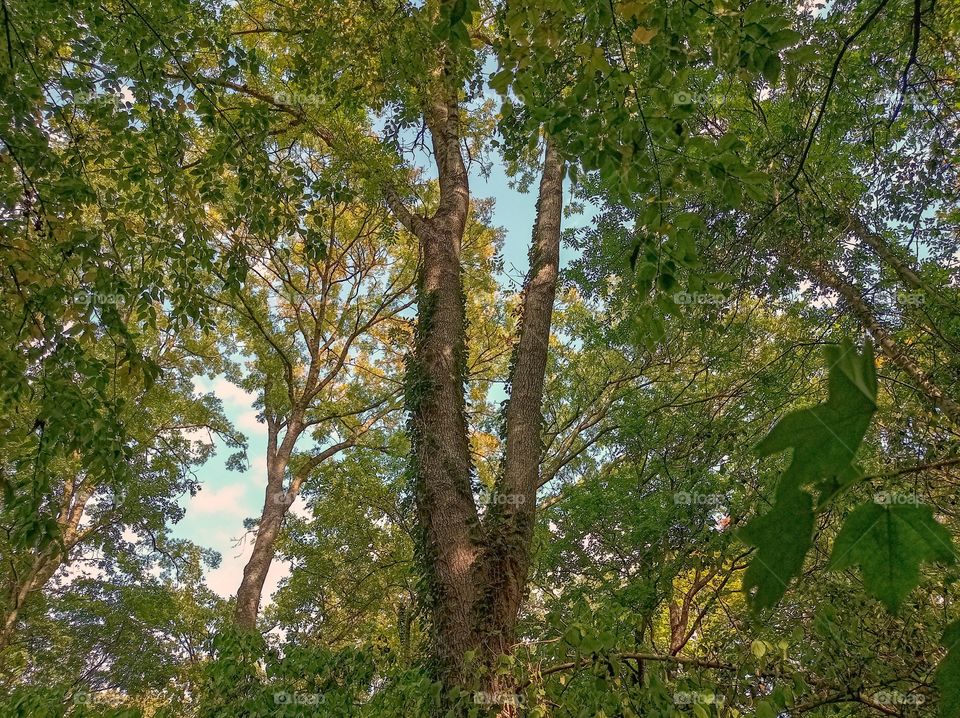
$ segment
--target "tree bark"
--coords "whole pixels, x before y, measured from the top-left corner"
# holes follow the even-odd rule
[[[387,198],[396,218],[419,238],[422,258],[418,286],[418,314],[415,345],[408,367],[407,393],[413,479],[420,532],[418,549],[426,584],[422,594],[431,616],[433,652],[439,673],[449,685],[465,686],[472,679],[465,657],[477,651],[481,665],[489,666],[497,655],[510,652],[529,567],[536,498],[543,449],[541,408],[553,307],[558,277],[563,165],[551,143],[547,142],[536,220],[530,252],[531,267],[524,289],[506,420],[504,466],[487,519],[481,524],[471,481],[473,470],[466,413],[466,319],[461,273],[461,245],[469,209],[469,181],[460,145],[456,92],[439,83],[423,113],[431,134],[441,196],[436,213],[428,219],[409,212],[395,194]]]
[[[490,659],[510,653],[515,640],[516,621],[525,592],[530,563],[530,549],[535,521],[536,495],[539,486],[544,447],[542,406],[547,359],[559,268],[563,164],[548,138],[546,145],[537,206],[537,213],[530,250],[530,266],[522,297],[521,312],[510,380],[510,397],[506,408],[503,471],[494,492],[486,530],[487,541],[477,580],[483,588],[478,609],[478,618],[484,653]]]
[[[472,466],[465,408],[466,322],[460,263],[461,242],[466,223],[469,200],[468,176],[459,148],[458,111],[454,100],[442,100],[443,92],[426,111],[439,175],[440,201],[436,215],[416,226],[422,257],[418,289],[418,314],[415,345],[408,373],[407,399],[410,418],[414,480],[420,534],[420,553],[428,585],[425,595],[430,604],[433,627],[433,650],[441,672],[457,683],[464,679],[463,655],[475,646],[472,610],[475,595],[472,576],[479,549],[479,520],[471,485]]]
[[[267,463],[268,477],[263,506],[251,555],[244,567],[242,580],[237,592],[235,611],[235,623],[240,629],[255,631],[264,584],[275,555],[275,544],[285,516],[295,497],[292,492],[286,492],[283,487],[284,475],[290,454],[268,456]]]

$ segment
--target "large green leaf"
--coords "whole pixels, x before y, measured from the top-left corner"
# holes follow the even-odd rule
[[[821,493],[820,503],[831,497],[836,489],[860,474],[852,464],[876,408],[877,382],[872,349],[869,343],[865,344],[862,354],[858,354],[850,343],[828,347],[825,356],[829,373],[827,401],[814,407],[790,413],[778,422],[756,448],[758,454],[765,456],[793,448],[791,464],[781,478],[781,489],[816,484]]]
[[[782,418],[755,449],[762,457],[793,448],[791,463],[779,481],[775,506],[769,513],[755,518],[740,531],[741,539],[758,548],[744,577],[744,588],[754,609],[773,606],[782,598],[791,579],[799,573],[811,541],[814,521],[813,498],[803,487],[813,485],[819,492],[818,506],[823,504],[861,475],[853,461],[875,411],[877,383],[872,350],[868,343],[859,355],[848,341],[842,345],[828,347],[825,354],[828,374],[828,400],[811,408],[795,411]]]
[[[939,561],[950,564],[955,561],[955,552],[949,532],[934,519],[932,511],[929,506],[903,505],[889,505],[869,503],[860,506],[849,516],[835,541],[830,561],[830,568],[837,570],[859,564],[863,573],[866,590],[893,611],[897,610],[907,596],[919,582],[919,566],[924,561]]]
[[[789,491],[780,493],[772,510],[754,519],[740,531],[740,536],[744,541],[758,548],[744,575],[743,586],[754,608],[772,607],[782,598],[791,579],[798,574],[810,545],[814,526],[813,497],[806,491],[795,488]]]

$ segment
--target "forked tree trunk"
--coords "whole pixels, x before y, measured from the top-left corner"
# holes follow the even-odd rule
[[[494,492],[491,511],[481,525],[471,483],[472,474],[465,395],[466,333],[460,250],[469,204],[469,186],[459,140],[459,114],[454,92],[440,94],[424,114],[430,127],[441,192],[438,210],[432,218],[414,217],[394,196],[390,204],[399,220],[419,238],[422,252],[416,342],[408,369],[408,398],[414,482],[420,532],[420,558],[427,584],[426,596],[433,629],[433,654],[447,685],[467,686],[474,678],[465,656],[475,652],[481,668],[490,667],[498,654],[511,653],[519,608],[525,594],[542,453],[542,400],[552,314],[558,277],[563,164],[551,144],[547,144],[530,255],[530,272],[525,284],[507,408],[503,471]]]

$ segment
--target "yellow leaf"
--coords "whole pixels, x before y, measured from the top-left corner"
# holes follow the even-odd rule
[[[652,28],[638,27],[633,33],[632,38],[633,42],[637,44],[647,45],[658,33],[658,28]]]

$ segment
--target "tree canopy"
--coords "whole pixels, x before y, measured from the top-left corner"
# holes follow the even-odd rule
[[[960,459],[960,6],[955,1],[603,0],[270,0],[0,0],[0,649],[0,714],[28,718],[220,718],[281,716],[720,717],[960,716],[960,616],[955,607]],[[210,524],[249,543],[231,593],[213,590],[209,573],[222,563],[206,529],[182,529],[198,497],[214,496],[214,462],[235,473],[223,480],[258,497],[245,522],[224,510]],[[245,424],[225,402],[224,386],[250,398],[255,420]]]

